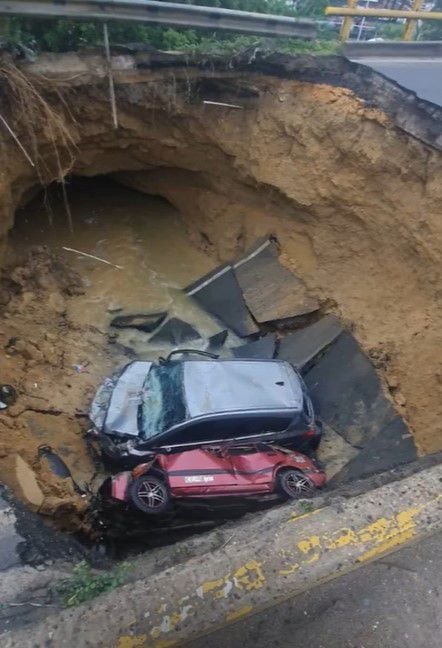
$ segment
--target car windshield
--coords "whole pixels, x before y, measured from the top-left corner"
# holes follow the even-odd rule
[[[144,382],[142,393],[142,402],[140,410],[140,428],[142,438],[147,439],[162,433],[184,420],[186,416],[186,410],[183,389],[183,364],[179,362],[170,362],[162,364],[153,364]]]

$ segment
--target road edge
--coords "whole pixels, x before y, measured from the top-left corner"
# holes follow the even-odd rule
[[[414,475],[357,496],[346,499],[339,497],[323,508],[297,515],[291,506],[282,507],[279,521],[246,544],[237,545],[233,540],[211,554],[191,559],[146,579],[122,587],[79,607],[48,616],[45,621],[27,629],[0,636],[2,648],[14,648],[49,644],[56,647],[82,648],[89,645],[122,648],[166,648],[184,643],[297,595],[321,583],[337,577],[420,539],[442,528],[442,464]]]

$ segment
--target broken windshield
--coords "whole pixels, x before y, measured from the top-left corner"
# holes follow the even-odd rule
[[[185,420],[186,412],[183,389],[183,364],[179,362],[169,362],[165,364],[153,364],[143,384],[140,425],[142,438],[147,439],[166,431],[175,425]]]

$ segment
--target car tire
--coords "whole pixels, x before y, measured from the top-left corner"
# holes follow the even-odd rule
[[[308,476],[303,473],[302,471],[294,469],[288,469],[286,470],[281,470],[277,475],[277,487],[279,492],[286,497],[293,499],[297,499],[310,496],[315,490],[315,486]]]
[[[153,515],[157,515],[166,512],[170,506],[171,498],[169,490],[164,480],[157,476],[150,473],[145,473],[135,478],[131,483],[129,487],[129,498],[134,507],[146,514]]]

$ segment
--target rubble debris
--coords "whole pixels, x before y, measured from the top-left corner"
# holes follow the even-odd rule
[[[188,323],[178,318],[173,317],[165,322],[153,336],[149,340],[149,342],[157,344],[166,344],[176,346],[189,341],[193,341],[199,339],[201,337],[198,331]]]
[[[163,323],[167,316],[167,312],[162,312],[153,313],[121,315],[114,317],[110,323],[110,326],[118,328],[134,328],[144,332],[152,332]]]
[[[207,349],[210,351],[214,351],[218,350],[223,347],[227,339],[228,335],[228,330],[225,329],[216,334],[215,334],[208,338],[208,344]]]
[[[83,373],[88,373],[88,369],[86,368],[90,365],[90,361],[85,361],[85,362],[73,364],[72,366],[74,370],[78,373],[82,374]]]
[[[313,324],[289,333],[281,339],[278,352],[278,357],[288,361],[295,366],[301,371],[306,369],[310,362],[322,352],[327,347],[334,342],[344,329],[338,318],[332,315],[326,315]]]
[[[305,284],[289,270],[279,263],[278,249],[276,241],[268,239],[259,243],[234,264],[234,270],[248,308],[256,321],[262,323],[288,319],[308,314],[316,311],[320,308],[318,302],[308,294]]]
[[[120,312],[123,310],[123,306],[120,303],[113,301],[108,305],[107,310],[107,312],[110,313]]]
[[[248,310],[234,271],[231,265],[224,264],[185,288],[186,294],[192,297],[206,310],[217,318],[240,337],[245,337],[259,332],[259,328],[252,319]]]
[[[35,509],[38,509],[42,504],[44,500],[44,496],[37,481],[35,473],[26,461],[18,454],[15,457],[15,476],[23,498],[28,504]]]
[[[384,395],[380,381],[371,363],[361,350],[355,338],[348,332],[344,331],[304,377],[306,383],[319,416],[348,442],[358,448],[364,447],[395,418],[395,412],[391,404]]]
[[[270,359],[275,358],[277,342],[276,334],[272,333],[268,333],[263,337],[249,343],[232,349],[232,352],[235,357],[242,358],[255,358]]]
[[[54,474],[63,479],[72,478],[71,472],[66,464],[60,456],[54,452],[50,446],[45,445],[39,447],[39,456],[47,460],[47,462],[50,468],[54,473]]]
[[[0,385],[0,410],[5,409],[15,403],[17,399],[17,392],[13,386],[5,384]]]
[[[66,313],[66,302],[60,292],[54,291],[49,294],[47,301],[48,308],[52,310],[57,314],[62,315]]]
[[[358,455],[359,451],[350,444],[339,434],[326,424],[323,423],[323,432],[320,444],[317,451],[317,458],[324,467],[327,477],[328,482],[343,469],[345,465]]]
[[[374,437],[370,439],[361,451],[341,469],[334,479],[339,482],[352,480],[389,470],[397,466],[417,460],[417,452],[413,438],[402,418],[397,416],[392,420]]]

